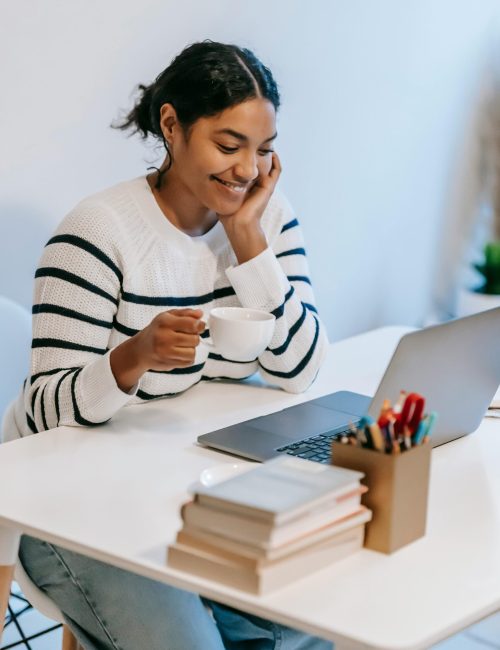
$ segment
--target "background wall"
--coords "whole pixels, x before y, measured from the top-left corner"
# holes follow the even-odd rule
[[[110,121],[131,104],[130,94],[137,82],[149,82],[186,43],[207,38],[249,46],[272,68],[280,84],[283,100],[277,145],[284,167],[281,183],[296,209],[304,227],[317,300],[332,340],[384,324],[423,324],[431,313],[445,315],[452,311],[455,280],[474,221],[482,103],[499,33],[499,3],[495,0],[344,0],[255,0],[251,2],[186,0],[181,3],[168,0],[19,0],[3,4],[0,26],[0,292],[29,305],[31,301],[32,278],[42,246],[65,213],[84,196],[116,182],[141,174],[156,157],[140,143],[108,128]]]

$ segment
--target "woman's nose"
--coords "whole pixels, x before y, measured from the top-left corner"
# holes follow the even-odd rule
[[[257,178],[259,173],[256,154],[248,153],[241,156],[237,162],[235,168],[235,175],[243,182],[249,182]]]

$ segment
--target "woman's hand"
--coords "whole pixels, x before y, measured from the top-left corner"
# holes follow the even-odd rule
[[[115,348],[111,353],[110,358],[111,368],[118,386],[125,392],[129,392],[147,370],[161,370],[165,371],[192,365],[195,358],[195,350],[200,342],[200,334],[205,330],[205,324],[201,319],[204,313],[200,310],[186,309],[175,309],[168,311],[162,312],[152,320],[150,324],[126,341]]]
[[[281,165],[277,153],[273,151],[271,168],[268,175],[263,177],[259,176],[254,185],[249,191],[240,208],[234,213],[230,215],[218,215],[240,264],[258,255],[267,248],[267,241],[261,227],[260,220],[272,194],[281,173]]]

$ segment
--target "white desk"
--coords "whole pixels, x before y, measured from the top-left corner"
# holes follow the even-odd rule
[[[307,394],[296,396],[265,388],[256,381],[249,385],[204,383],[175,398],[123,409],[108,425],[93,429],[60,428],[0,446],[0,549],[21,530],[110,563],[336,641],[338,649],[424,649],[500,608],[500,422],[486,419],[477,432],[433,451],[427,536],[389,557],[365,550],[268,596],[256,597],[166,567],[164,551],[180,526],[179,505],[188,498],[187,488],[204,468],[235,459],[193,445],[198,434],[340,389],[373,393],[395,344],[405,328],[385,328],[335,344],[315,384]]]

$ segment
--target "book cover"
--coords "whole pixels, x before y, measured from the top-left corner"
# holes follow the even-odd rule
[[[219,536],[254,545],[261,545],[266,548],[273,548],[325,526],[340,520],[359,511],[362,493],[367,489],[363,486],[358,486],[357,490],[347,499],[329,506],[315,506],[301,516],[281,524],[250,518],[231,512],[205,506],[195,501],[182,505],[181,516],[185,525],[200,528],[213,533]]]
[[[310,509],[312,504],[340,497],[358,486],[363,473],[323,464],[287,455],[283,455],[264,463],[245,473],[208,487],[201,487],[196,490],[195,497],[199,503],[228,511],[234,512],[277,524],[298,516],[304,511]]]
[[[218,554],[175,543],[168,548],[168,564],[173,568],[191,573],[203,578],[216,581],[226,585],[260,595],[287,585],[357,551],[362,547],[365,527],[361,525],[345,531],[334,538],[308,547],[300,552],[256,569],[251,564],[232,561]]]
[[[336,522],[317,529],[309,533],[301,535],[286,543],[272,548],[267,548],[261,545],[250,545],[248,541],[242,542],[223,537],[205,530],[191,526],[186,526],[177,533],[176,542],[181,545],[194,547],[222,554],[226,552],[232,554],[234,559],[238,557],[242,559],[246,558],[255,561],[265,561],[270,562],[295,553],[310,545],[332,538],[350,528],[364,524],[371,520],[372,514],[367,508],[361,507],[359,511]]]

